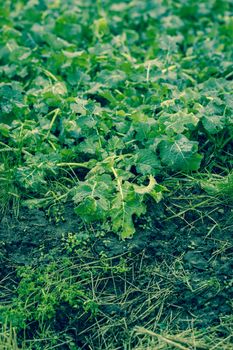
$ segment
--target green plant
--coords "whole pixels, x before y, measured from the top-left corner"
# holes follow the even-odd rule
[[[42,266],[38,268],[29,267],[23,267],[18,269],[18,278],[20,279],[16,294],[12,301],[11,305],[1,306],[1,314],[0,318],[1,322],[9,322],[18,329],[25,329],[29,323],[38,323],[40,330],[52,319],[56,317],[57,313],[61,312],[65,305],[69,306],[77,312],[77,319],[80,312],[80,318],[83,312],[94,316],[98,311],[98,304],[93,299],[90,293],[85,290],[82,285],[82,279],[88,277],[86,273],[80,274],[80,276],[73,276],[70,270],[71,261],[64,259],[60,262],[51,262],[46,266]]]
[[[129,0],[125,1],[103,0],[7,0],[0,2],[0,288],[0,347],[33,350],[121,349],[170,348],[201,348],[228,350],[232,348],[232,332],[231,301],[232,283],[231,248],[233,181],[232,171],[233,121],[232,93],[233,89],[232,58],[233,7],[232,0]],[[135,325],[144,327],[135,334]]]
[[[159,184],[169,174],[200,172],[204,169],[213,174],[223,167],[230,170],[233,165],[229,156],[232,144],[232,85],[230,68],[231,54],[230,48],[232,21],[230,14],[232,9],[230,1],[204,1],[201,7],[197,1],[171,2],[167,11],[167,3],[153,1],[143,4],[137,0],[132,4],[114,4],[109,0],[88,4],[79,2],[75,11],[73,1],[61,4],[44,1],[44,6],[31,2],[22,7],[23,1],[8,2],[8,8],[2,10],[4,14],[0,39],[1,49],[0,73],[2,80],[0,87],[1,104],[0,151],[3,209],[12,204],[16,207],[24,200],[25,205],[52,208],[50,212],[56,221],[62,220],[62,214],[56,213],[59,203],[59,186],[50,187],[56,182],[64,185],[61,204],[65,201],[73,199],[76,213],[86,222],[109,222],[113,231],[123,238],[131,237],[135,233],[134,218],[145,213],[148,196],[153,197],[158,203],[166,189]],[[20,32],[17,24],[20,17]]]

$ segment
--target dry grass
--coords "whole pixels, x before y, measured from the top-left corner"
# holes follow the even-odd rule
[[[13,327],[5,325],[0,329],[0,350],[19,350],[19,348],[17,342],[16,330]]]

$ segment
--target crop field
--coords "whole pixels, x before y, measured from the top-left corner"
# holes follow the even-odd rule
[[[233,0],[0,0],[0,350],[222,350],[233,350]]]

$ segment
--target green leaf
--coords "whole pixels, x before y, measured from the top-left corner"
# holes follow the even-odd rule
[[[143,175],[156,175],[159,171],[161,169],[161,165],[160,161],[157,156],[156,153],[149,149],[142,149],[138,151],[135,157],[135,163],[137,172]]]
[[[192,129],[197,126],[198,122],[199,122],[199,118],[192,113],[190,113],[183,111],[179,111],[179,112],[171,114],[166,114],[168,113],[162,114],[163,115],[159,118],[159,122],[161,122],[165,127],[167,133],[171,132],[179,134],[183,133],[184,131],[188,129]]]
[[[225,126],[225,117],[223,116],[219,116],[215,115],[217,116],[204,116],[202,119],[202,123],[205,129],[211,134],[215,134],[222,130]]]
[[[199,169],[201,160],[202,160],[202,156],[198,152],[198,142],[188,140],[184,135],[177,135],[175,138],[171,139],[164,140],[160,142],[159,147],[160,156],[163,164],[175,171],[195,171]]]
[[[103,86],[112,88],[116,88],[119,84],[125,81],[126,77],[126,75],[123,71],[119,70],[112,70],[114,71],[106,70],[102,70],[97,76],[97,81],[103,84]]]
[[[76,214],[78,214],[81,218],[87,222],[92,222],[96,220],[101,220],[105,219],[108,213],[110,206],[110,200],[109,202],[111,188],[109,187],[107,183],[101,182],[99,178],[98,181],[94,181],[94,179],[87,183],[80,183],[75,190],[75,194],[73,198],[74,202],[79,205],[75,209]],[[108,181],[108,178],[105,179]]]
[[[18,116],[19,113],[26,107],[21,89],[21,86],[18,84],[7,84],[1,83],[0,86],[0,109],[1,117],[0,121],[11,122],[14,116]]]
[[[10,127],[6,124],[0,123],[0,135],[4,135],[2,136],[7,137],[10,135]]]
[[[143,201],[143,195],[137,194],[133,187],[130,183],[126,181],[122,186],[123,198],[121,192],[118,192],[112,203],[110,214],[112,222],[113,231],[117,233],[122,239],[130,238],[135,232],[135,228],[133,220],[133,216],[141,216],[146,211],[146,207]]]

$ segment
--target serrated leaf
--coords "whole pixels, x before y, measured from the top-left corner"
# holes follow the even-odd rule
[[[120,192],[117,194],[112,203],[110,214],[112,222],[113,231],[117,233],[122,239],[130,238],[135,232],[135,228],[133,220],[133,216],[141,216],[146,210],[145,204],[143,202],[143,195],[137,194],[132,186],[129,182],[125,182],[122,186],[122,192],[124,197],[123,198]]]

